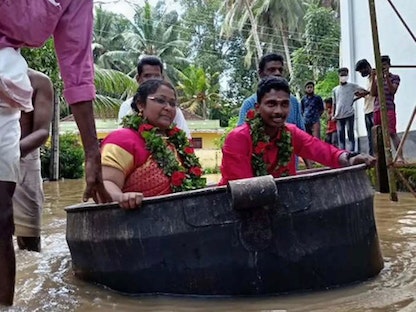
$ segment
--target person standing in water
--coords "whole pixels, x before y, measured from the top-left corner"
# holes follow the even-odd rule
[[[45,75],[29,68],[28,75],[33,89],[32,102],[34,110],[28,113],[22,112],[20,120],[21,131],[20,148],[21,155],[20,162],[20,172],[13,199],[15,234],[19,249],[25,249],[40,252],[41,248],[41,240],[40,236],[42,207],[44,198],[41,173],[40,146],[45,143],[49,135],[49,128],[53,113],[53,86],[51,80]]]

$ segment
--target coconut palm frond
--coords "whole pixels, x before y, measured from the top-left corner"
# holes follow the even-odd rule
[[[97,93],[104,96],[108,96],[112,98],[117,99],[122,101],[131,96],[136,92],[137,88],[137,83],[135,80],[123,73],[118,71],[96,67],[95,70],[95,81]]]
[[[115,118],[117,117],[119,108],[122,102],[122,100],[103,95],[97,93],[96,98],[94,101],[94,112],[97,117],[102,118]]]

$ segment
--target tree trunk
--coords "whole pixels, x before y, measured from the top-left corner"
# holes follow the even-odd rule
[[[286,61],[288,69],[290,76],[292,76],[293,70],[291,58],[289,47],[287,32],[282,28],[280,30],[281,32],[282,40],[284,48],[286,59]]]
[[[330,0],[322,0],[321,3],[322,6],[325,7],[333,9],[332,8],[332,1]]]
[[[251,8],[248,0],[244,0],[245,5],[248,11],[248,14],[251,25],[251,30],[255,44],[257,52],[257,59],[260,59],[263,55],[263,53],[260,41],[257,30],[257,22]]]
[[[57,181],[59,178],[59,121],[60,117],[59,98],[59,94],[55,88],[54,97],[54,106],[53,110],[54,110],[51,129],[52,128],[51,135],[52,133],[51,145],[51,149],[49,175],[49,181]]]
[[[205,121],[207,118],[207,113],[206,100],[202,100],[202,115],[204,116],[202,116]]]

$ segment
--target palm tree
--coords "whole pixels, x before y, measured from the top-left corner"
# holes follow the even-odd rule
[[[180,93],[179,99],[182,106],[192,112],[201,115],[205,119],[207,119],[209,109],[215,106],[220,101],[219,84],[213,82],[218,80],[219,72],[212,75],[205,72],[203,68],[192,65],[178,73],[179,79],[178,86],[178,90]]]
[[[293,34],[300,33],[303,29],[303,18],[306,9],[303,0],[256,0],[253,10],[254,13],[258,22],[259,28],[263,28],[262,30],[264,34],[264,39],[268,41],[274,41],[279,37],[281,38],[288,68],[290,74],[292,74],[291,50],[289,46],[289,41]]]
[[[188,63],[183,52],[188,43],[180,38],[179,25],[179,17],[177,11],[166,12],[160,4],[156,8],[152,8],[150,4],[146,1],[144,7],[136,6],[134,20],[129,30],[123,33],[125,41],[125,51],[118,56],[121,58],[133,59],[136,64],[138,59],[142,55],[155,55],[161,58],[165,63],[168,76],[171,76],[174,71],[173,69],[180,64]]]
[[[113,13],[104,11],[100,7],[96,8],[94,41],[93,45],[95,61],[101,68],[114,69],[125,73],[132,77],[134,76],[138,60],[141,55],[155,55],[159,57],[167,64],[166,69],[168,76],[174,73],[173,67],[184,64],[188,64],[183,52],[187,44],[187,42],[180,39],[179,24],[179,17],[176,11],[167,12],[160,1],[154,8],[146,1],[143,7],[135,6],[135,11],[134,20],[130,21]]]
[[[124,17],[102,9],[100,5],[95,8],[93,42],[92,46],[93,50],[94,62],[104,68],[120,70],[126,70],[121,65],[116,62],[117,58],[115,58],[113,53],[119,51],[124,50],[124,39],[122,35],[125,30],[129,27],[129,21]],[[131,67],[127,69],[131,71]]]
[[[223,3],[228,4],[228,9],[223,26],[223,30],[227,35],[232,32],[233,25],[237,22],[239,32],[250,22],[251,28],[246,44],[247,52],[246,61],[250,61],[253,52],[249,41],[254,40],[258,58],[262,56],[265,42],[272,42],[271,47],[275,46],[276,38],[281,38],[285,53],[289,71],[292,72],[291,53],[289,45],[289,40],[293,32],[300,32],[302,25],[302,19],[305,11],[305,7],[302,0],[228,0]]]
[[[223,23],[221,34],[225,34],[227,37],[231,36],[233,32],[236,24],[239,31],[242,31],[246,24],[247,20],[249,20],[251,27],[250,32],[245,44],[247,49],[247,54],[245,59],[248,66],[251,62],[252,54],[256,55],[255,59],[257,60],[262,57],[263,53],[263,49],[258,32],[257,20],[253,12],[253,6],[257,0],[225,0],[221,10],[225,10],[226,14]],[[252,50],[251,45],[254,40],[255,52]]]
[[[94,103],[94,109],[97,116],[102,117],[113,118],[117,116],[119,108],[122,102],[133,95],[137,89],[137,83],[134,79],[123,73],[112,69],[103,69],[97,66],[95,68],[95,85],[97,90],[97,94]]]

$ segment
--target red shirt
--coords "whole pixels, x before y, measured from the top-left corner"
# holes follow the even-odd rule
[[[218,185],[226,185],[228,181],[246,178],[254,177],[251,160],[253,152],[253,144],[248,124],[243,124],[229,133],[225,141],[222,151],[223,155],[221,169],[222,177]],[[345,152],[310,135],[291,124],[286,124],[287,129],[291,132],[293,151],[288,167],[290,175],[296,175],[295,155],[318,162],[324,165],[332,168],[336,168],[340,167],[339,160],[340,155]],[[278,160],[278,149],[276,145],[272,145],[264,154],[264,158],[267,163],[276,163]],[[276,178],[280,176],[280,172],[268,172]]]
[[[326,133],[328,134],[333,133],[337,131],[337,125],[336,120],[333,120],[329,119],[327,125],[327,129]]]

